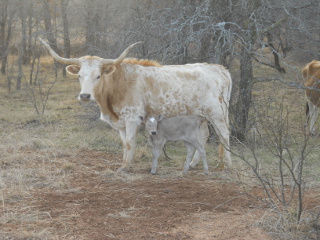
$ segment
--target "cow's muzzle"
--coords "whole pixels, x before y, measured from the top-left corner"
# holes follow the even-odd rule
[[[91,97],[91,95],[89,94],[80,94],[80,100],[83,101],[90,101]]]

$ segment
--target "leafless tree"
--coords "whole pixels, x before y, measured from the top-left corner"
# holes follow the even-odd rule
[[[1,66],[1,73],[4,74],[6,73],[7,62],[9,51],[9,49],[12,33],[13,22],[16,11],[15,7],[12,10],[9,4],[9,0],[1,0],[0,3],[0,46]]]
[[[233,127],[233,132],[237,139],[244,140],[248,126],[248,115],[250,111],[252,89],[257,81],[253,71],[253,66],[257,63],[271,67],[282,74],[287,70],[282,66],[283,58],[291,51],[298,50],[297,42],[288,37],[289,33],[297,39],[298,35],[292,35],[302,30],[301,25],[306,23],[304,19],[306,15],[305,11],[314,11],[315,8],[319,9],[319,5],[314,1],[306,1],[302,2],[291,0],[284,1],[268,0],[232,0],[228,1],[216,0],[194,1],[167,1],[162,2],[165,8],[155,1],[140,1],[140,4],[131,3],[135,13],[127,34],[129,39],[137,39],[141,36],[146,43],[144,54],[148,57],[157,59],[165,63],[179,64],[197,62],[205,62],[221,64],[229,68],[234,72],[239,71],[239,79],[234,78],[233,110],[236,121]],[[236,62],[239,62],[239,70],[235,70]],[[273,59],[269,58],[271,52]]]
[[[52,25],[52,21],[51,12],[52,7],[50,5],[49,0],[42,0],[43,4],[43,18],[46,32],[46,36],[51,47],[53,50],[58,52],[57,41],[55,35],[55,30]],[[58,63],[55,62],[55,75],[57,78],[58,71],[57,73],[57,69]]]

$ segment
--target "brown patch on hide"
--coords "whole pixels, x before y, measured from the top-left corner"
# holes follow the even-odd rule
[[[117,65],[115,71],[111,74],[107,75],[103,75],[98,85],[94,89],[94,94],[98,103],[99,103],[101,112],[106,115],[110,115],[111,121],[118,122],[119,118],[118,114],[114,110],[115,106],[129,105],[132,103],[128,100],[125,104],[124,101],[126,99],[130,99],[130,94],[129,90],[132,90],[132,87],[135,81],[129,81],[136,78],[133,75],[132,78],[125,78],[121,65]]]
[[[97,56],[84,56],[79,59],[95,60],[101,60],[103,59]]]
[[[131,64],[135,64],[140,65],[146,67],[161,67],[162,65],[156,61],[152,60],[144,59],[128,58],[127,58],[123,60],[123,63]]]

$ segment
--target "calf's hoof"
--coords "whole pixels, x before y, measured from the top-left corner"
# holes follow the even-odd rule
[[[194,169],[197,165],[199,162],[200,161],[192,161],[189,166],[190,168]]]

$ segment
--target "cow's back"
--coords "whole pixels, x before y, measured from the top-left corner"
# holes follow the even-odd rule
[[[231,78],[229,73],[222,65],[206,64],[189,64],[185,65],[177,65],[163,66],[159,68],[148,69],[148,72],[145,72],[142,81],[144,81],[144,86],[142,94],[144,97],[147,113],[163,114],[167,117],[170,117],[184,115],[201,115],[209,109],[215,106],[223,105],[223,108],[228,108],[228,104],[230,99],[231,84]]]
[[[315,105],[318,107],[320,106],[320,101],[319,103],[320,95],[320,91],[315,91],[310,88],[313,88],[320,89],[320,61],[313,60],[313,61],[309,63],[304,67],[302,71],[304,80],[304,84],[307,89],[306,90],[306,95],[309,101],[310,101]]]

